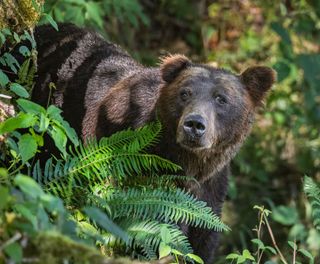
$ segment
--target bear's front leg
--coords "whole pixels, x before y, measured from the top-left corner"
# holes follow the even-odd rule
[[[205,182],[201,183],[199,187],[190,189],[193,194],[200,200],[204,201],[213,209],[214,213],[220,216],[223,203],[227,192],[228,184],[229,168],[229,164],[220,171],[216,173]],[[219,233],[211,230],[200,228],[189,227],[187,231],[187,235],[196,255],[200,256],[206,264],[212,264],[215,256],[215,251],[218,245],[219,241]]]

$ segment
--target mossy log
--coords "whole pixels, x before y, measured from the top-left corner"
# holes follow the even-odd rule
[[[30,30],[34,27],[39,20],[41,15],[41,10],[44,0],[37,0],[33,1],[31,0],[2,0],[0,3],[0,29],[7,28],[11,29],[11,30],[16,32],[20,32],[26,29]]]
[[[63,262],[63,260],[71,261],[73,263],[108,264],[166,264],[172,262],[172,257],[164,258],[160,260],[149,262],[142,262],[133,260],[126,258],[108,258],[104,256],[95,248],[91,246],[81,243],[75,241],[59,233],[55,232],[40,232],[32,241],[32,245],[29,249],[27,255],[29,255],[28,262],[35,263],[58,264]]]

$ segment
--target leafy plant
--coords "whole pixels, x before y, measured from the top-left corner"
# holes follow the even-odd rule
[[[257,233],[257,238],[252,239],[251,242],[258,248],[253,254],[247,249],[243,249],[242,254],[236,253],[227,254],[226,259],[232,261],[229,263],[248,263],[257,264],[262,263],[263,259],[263,255],[266,254],[273,256],[277,256],[282,264],[286,264],[291,263],[290,259],[286,258],[278,246],[275,236],[268,218],[273,212],[261,206],[253,207],[259,211],[259,221],[258,226],[253,230]],[[298,260],[301,259],[308,259],[310,264],[314,264],[315,258],[309,251],[303,248],[299,248],[295,241],[288,241],[288,246],[292,249],[292,263],[296,264],[303,263]],[[263,227],[266,226],[266,227],[272,243],[272,246],[267,246],[263,241]],[[268,264],[274,263],[270,257],[266,263],[270,263]]]
[[[80,26],[86,25],[92,25],[98,27],[100,30],[104,28],[105,23],[104,19],[113,16],[117,17],[122,23],[127,23],[135,28],[139,26],[139,23],[149,24],[149,20],[143,11],[141,5],[138,0],[127,0],[123,1],[105,0],[94,1],[86,0],[50,0],[45,2],[45,12],[49,13],[57,21],[67,21],[72,22]]]
[[[313,179],[307,176],[305,176],[304,179],[304,191],[308,198],[310,202],[312,209],[312,214],[314,222],[313,222],[315,227],[320,231],[320,188]]]
[[[25,29],[23,33],[19,34],[11,31],[7,28],[5,28],[0,30],[0,49],[5,51],[1,52],[0,61],[0,65],[2,65],[0,72],[0,93],[3,98],[19,97],[28,98],[33,85],[33,81],[36,68],[34,63],[36,59],[36,54],[35,49],[36,43],[31,33]],[[17,60],[11,53],[15,52],[21,57]],[[22,41],[25,44],[19,45]],[[16,78],[9,78],[13,76]]]
[[[84,145],[80,144],[65,160],[57,160],[54,165],[52,158],[46,163],[44,173],[38,164],[35,168],[33,175],[46,189],[62,197],[67,204],[80,208],[85,204],[93,205],[103,212],[129,235],[129,241],[124,241],[118,237],[103,232],[103,239],[98,240],[107,248],[115,247],[113,241],[118,241],[117,245],[122,245],[125,251],[131,250],[134,256],[144,256],[148,259],[156,258],[161,241],[160,230],[162,226],[166,226],[171,230],[172,240],[170,247],[188,258],[187,254],[192,254],[192,249],[187,239],[179,229],[178,223],[184,223],[192,226],[196,226],[220,231],[228,229],[204,202],[198,201],[191,195],[180,189],[160,186],[156,183],[166,177],[169,181],[175,180],[175,177],[158,176],[156,173],[162,170],[169,171],[178,171],[179,166],[157,156],[142,152],[147,148],[156,143],[162,126],[158,121],[137,130],[128,130],[117,133],[108,138],[104,138],[97,142],[93,140]],[[141,177],[146,178],[151,171],[153,176],[149,176],[149,185],[141,185]],[[128,176],[138,178],[138,184],[133,180],[127,181]]]

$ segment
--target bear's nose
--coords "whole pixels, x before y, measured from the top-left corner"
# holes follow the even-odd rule
[[[205,121],[203,117],[199,115],[191,115],[187,116],[184,122],[183,128],[186,134],[193,137],[200,137],[205,133],[206,127]]]

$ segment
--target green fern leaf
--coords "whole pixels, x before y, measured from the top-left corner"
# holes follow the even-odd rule
[[[314,222],[315,227],[319,230],[320,230],[320,187],[316,184],[312,178],[305,176],[304,179],[304,191],[307,196],[309,199],[312,209],[312,214]]]
[[[129,215],[136,218],[161,220],[161,221],[177,223],[182,222],[197,227],[212,229],[219,232],[230,229],[213,213],[211,208],[207,206],[205,202],[197,200],[190,194],[180,189],[170,190],[165,190],[161,188],[150,190],[131,189],[125,190],[115,190],[114,193],[105,198],[112,211],[114,219],[119,218]]]
[[[108,138],[101,139],[99,143],[95,140],[90,140],[86,145],[80,144],[71,155],[67,156],[65,160],[58,160],[54,163],[52,159],[48,160],[45,165],[44,171],[41,170],[39,163],[37,163],[33,170],[33,177],[41,184],[51,190],[55,189],[54,192],[62,197],[74,197],[72,190],[84,186],[89,190],[93,190],[97,184],[104,184],[111,179],[121,182],[129,175],[135,174],[138,175],[147,171],[155,173],[163,170],[176,172],[182,168],[168,160],[152,154],[141,153],[142,150],[156,142],[162,127],[159,122],[155,122],[138,130],[128,130],[117,133]]]
[[[150,220],[141,221],[140,219],[132,218],[123,218],[116,221],[117,225],[123,229],[130,237],[130,241],[128,245],[127,250],[131,251],[136,257],[142,255],[148,260],[158,259],[158,247],[162,241],[161,234],[161,229],[164,225],[169,230],[171,238],[170,247],[180,252],[185,255],[193,252],[192,248],[187,238],[177,226],[168,224],[164,224],[158,221]],[[105,236],[105,242],[107,247],[117,245],[124,245],[123,241],[112,235],[109,234]]]

